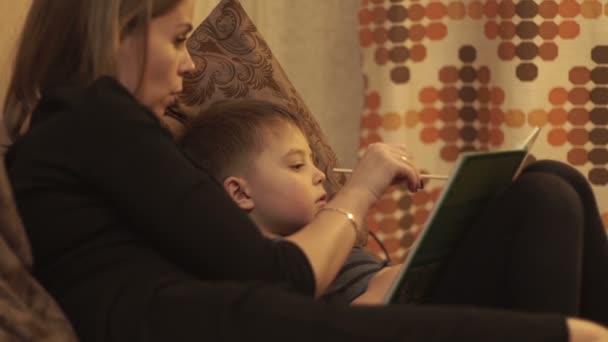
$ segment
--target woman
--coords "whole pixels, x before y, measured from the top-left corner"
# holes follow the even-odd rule
[[[325,211],[298,233],[280,242],[266,241],[209,176],[192,165],[176,147],[166,127],[177,126],[182,119],[167,110],[181,90],[181,77],[194,67],[183,44],[191,27],[192,0],[33,0],[7,98],[6,112],[12,132],[23,132],[28,112],[33,111],[28,132],[11,147],[7,160],[18,206],[32,243],[35,261],[34,274],[60,303],[82,341],[139,341],[242,340],[246,338],[273,340],[382,340],[463,339],[580,341],[607,340],[605,329],[592,323],[556,315],[519,314],[478,309],[412,308],[403,307],[359,308],[324,306],[304,297],[321,294],[338,271],[355,240],[363,215],[391,183],[405,180],[413,192],[419,184],[418,170],[405,157],[409,152],[402,146],[377,144],[364,155],[346,186],[327,205],[348,212]]]

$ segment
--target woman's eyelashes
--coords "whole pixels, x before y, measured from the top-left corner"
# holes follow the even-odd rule
[[[185,36],[179,36],[174,39],[174,45],[179,48],[185,45],[185,41],[186,42],[188,37],[184,35]]]

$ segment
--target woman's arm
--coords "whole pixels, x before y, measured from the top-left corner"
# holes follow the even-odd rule
[[[115,209],[117,215],[125,220],[134,232],[184,269],[201,278],[233,280],[262,280],[289,284],[301,292],[321,294],[333,279],[355,241],[355,233],[351,223],[342,214],[325,211],[303,230],[282,242],[273,242],[264,238],[250,220],[237,208],[217,182],[186,159],[149,111],[135,103],[131,95],[114,81],[106,78],[96,82],[83,94],[65,99],[60,97],[71,92],[63,91],[55,98],[46,99],[47,110],[63,112],[43,127],[33,127],[29,140],[20,145],[24,155],[31,155],[34,160],[28,161],[38,166],[35,172],[47,175],[61,173],[77,184],[86,183],[82,188],[103,199],[102,203]],[[399,163],[400,148],[378,145],[369,152],[342,191],[327,205],[350,211],[359,223],[369,207],[395,178],[408,178],[411,188],[417,180],[412,178],[413,166]],[[61,189],[70,189],[71,185],[60,184]]]
[[[373,144],[369,147],[364,155],[360,160],[354,172],[346,184],[326,206],[340,208],[353,214],[356,221],[360,227],[364,217],[369,209],[383,194],[389,186],[398,182],[407,182],[410,191],[417,191],[420,181],[417,169],[405,157],[408,153],[404,145]],[[304,250],[311,263],[316,281],[317,295],[321,295],[328,285],[332,282],[340,268],[344,263],[357,237],[351,223],[345,215],[339,212],[331,211],[321,211],[313,221],[303,229],[287,238]]]

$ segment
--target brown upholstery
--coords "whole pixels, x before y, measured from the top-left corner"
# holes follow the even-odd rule
[[[31,275],[29,271],[32,260],[30,246],[21,220],[18,215],[6,173],[3,156],[0,160],[0,341],[46,341],[69,342],[77,340],[70,324],[66,319],[56,303],[50,296]]]
[[[184,79],[184,94],[180,108],[190,115],[196,115],[218,100],[245,98],[269,101],[287,108],[296,113],[306,131],[319,166],[328,176],[327,188],[330,193],[334,193],[343,181],[342,176],[335,176],[331,170],[336,164],[336,156],[322,133],[319,125],[290,81],[271,51],[265,40],[237,0],[222,0],[189,38],[187,46],[196,66],[196,71]]]

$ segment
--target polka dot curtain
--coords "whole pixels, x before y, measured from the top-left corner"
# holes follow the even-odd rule
[[[465,0],[443,1],[403,0],[362,0],[359,13],[360,41],[363,53],[366,94],[365,108],[361,124],[361,151],[371,143],[379,141],[404,142],[410,147],[419,166],[430,173],[450,173],[459,154],[464,151],[501,149],[517,145],[537,126],[543,127],[532,153],[535,159],[558,159],[569,163],[581,171],[593,186],[605,224],[608,228],[608,0],[516,1],[487,1]],[[429,181],[423,190],[411,195],[405,188],[392,188],[371,212],[369,218],[370,227],[383,241],[395,261],[404,259],[409,247],[426,220],[443,186],[440,181]],[[380,250],[372,241],[370,248]]]

